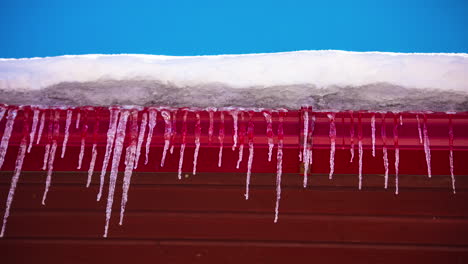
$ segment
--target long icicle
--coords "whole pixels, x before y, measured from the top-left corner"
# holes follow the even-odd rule
[[[330,113],[327,115],[330,120],[329,136],[330,140],[330,166],[329,179],[333,179],[334,169],[335,147],[336,143],[336,132],[335,117],[335,113]]]
[[[128,200],[128,193],[130,186],[132,174],[135,165],[137,153],[137,139],[139,131],[138,130],[138,110],[132,110],[130,117],[130,145],[126,149],[126,155],[127,160],[125,169],[122,189],[122,193],[121,208],[119,225],[122,225],[125,212],[126,205]]]
[[[222,165],[223,148],[224,138],[224,112],[222,111],[220,111],[220,121],[218,138],[219,140],[219,146],[218,163],[218,167],[221,167]]]
[[[78,129],[80,124],[81,114],[81,110],[78,110],[76,121],[75,128]]]
[[[0,104],[0,120],[1,122],[7,109],[5,106],[1,106]]]
[[[371,118],[371,130],[372,146],[372,156],[375,157],[375,146],[376,138],[375,134],[376,130],[375,118],[375,114],[373,114]]]
[[[60,125],[59,123],[60,115],[60,110],[55,110],[54,112],[54,116],[53,121],[51,119],[50,122],[53,122],[53,126],[52,144],[50,148],[50,152],[48,156],[47,169],[47,175],[46,179],[45,190],[43,194],[42,203],[42,205],[45,205],[45,200],[46,200],[49,188],[50,188],[53,170],[53,168],[58,141]]]
[[[362,115],[359,111],[358,118],[358,145],[359,165],[359,176],[358,174],[359,180],[359,185],[358,187],[360,191],[362,188],[362,179],[363,151],[363,144],[362,139],[363,141],[362,116]]]
[[[10,109],[8,112],[6,125],[5,126],[3,135],[1,140],[0,147],[0,168],[2,168],[4,162],[8,147],[10,138],[12,133],[13,127],[17,114],[17,110],[15,109]]]
[[[40,123],[38,133],[37,140],[36,144],[39,144],[42,136],[45,123],[45,119],[46,111],[44,111],[44,113],[43,111],[40,119]]]
[[[424,137],[423,141],[425,154],[426,158],[427,168],[428,176],[430,179],[432,175],[431,170],[431,159],[430,146],[430,142],[428,133],[427,122],[427,118],[426,114],[424,114],[423,129],[423,133]]]
[[[99,117],[100,111],[96,110],[95,111],[95,124],[93,130],[93,140],[92,151],[92,155],[89,168],[88,171],[88,175],[86,187],[88,188],[90,185],[95,166],[95,164],[97,156],[97,145],[99,128],[100,115]]]
[[[303,157],[302,159],[304,168],[303,179],[303,188],[307,187],[309,164],[309,159],[308,155],[309,153],[307,150],[307,139],[308,135],[309,121],[308,108],[303,107],[301,110],[302,110],[303,122],[303,145],[302,149],[303,153]]]
[[[88,109],[84,110],[84,115],[82,125],[83,123],[81,130],[82,128],[81,135],[81,143],[79,156],[77,169],[81,169],[83,157],[84,157],[85,147],[85,143],[87,134],[88,126]]]
[[[451,177],[452,185],[452,189],[454,194],[456,194],[455,180],[454,169],[453,147],[454,143],[454,136],[452,118],[453,114],[451,113],[448,114],[449,120],[449,133],[448,131],[449,137],[449,160]]]
[[[154,128],[156,127],[157,123],[157,110],[153,108],[150,108],[149,111],[148,133],[146,142],[145,151],[146,149],[145,158],[145,166],[148,162],[148,157],[150,149],[150,147],[153,135]]]
[[[419,139],[420,144],[423,144],[423,141],[421,128],[419,116],[420,115],[416,114],[417,124],[418,129]]]
[[[212,139],[214,131],[214,113],[216,110],[216,108],[209,108],[207,109],[209,116],[209,122],[208,137],[209,145],[211,145],[212,141]]]
[[[30,140],[29,145],[27,151],[27,153],[30,153],[34,140],[37,128],[39,121],[40,110],[39,109],[35,109],[34,111],[33,118],[32,126],[30,134]]]
[[[65,158],[64,157],[66,150],[67,144],[69,137],[69,129],[71,124],[72,118],[72,113],[73,113],[72,109],[68,109],[67,112],[66,118],[65,131],[63,143],[62,147],[61,158]]]
[[[23,164],[24,159],[26,154],[27,142],[29,130],[29,114],[27,110],[23,110],[23,134],[19,148],[17,158],[16,160],[14,173],[12,177],[9,191],[6,203],[4,216],[3,217],[3,223],[2,228],[0,232],[0,237],[3,237],[5,232],[6,228],[7,221],[10,213],[11,204],[12,204],[16,188],[21,172]]]
[[[246,129],[244,122],[244,112],[240,112],[241,121],[240,121],[239,140],[239,149],[238,158],[236,166],[236,170],[240,168],[240,163],[241,163],[243,159],[244,141],[245,141]]]
[[[175,138],[177,134],[176,121],[176,119],[178,111],[176,110],[175,109],[172,113],[172,128],[170,144],[170,154],[173,154],[175,143]]]
[[[200,113],[198,112],[195,113],[196,117],[195,130],[194,129],[195,139],[195,145],[193,163],[193,175],[196,175],[197,164],[199,151],[200,147],[201,127]]]
[[[313,163],[313,145],[314,143],[313,138],[313,134],[314,134],[316,118],[314,114],[310,119],[309,123],[308,142],[308,149],[309,167],[310,173],[311,171],[311,167]]]
[[[253,118],[253,111],[249,111],[249,120],[247,132],[248,137],[249,151],[249,155],[247,167],[246,184],[246,188],[245,199],[248,200],[249,198],[249,191],[250,185],[251,171],[253,162],[254,154],[254,124],[252,120]]]
[[[355,143],[354,142],[355,131],[354,124],[354,120],[353,111],[350,111],[350,121],[351,119],[350,128],[350,151],[351,155],[350,162],[353,162],[354,158],[355,151],[354,150]]]
[[[171,139],[172,131],[173,127],[172,129],[171,115],[169,111],[163,110],[161,113],[162,116],[164,120],[165,124],[164,140],[165,140],[162,156],[160,166],[163,167],[165,162],[165,160],[170,143]]]
[[[51,110],[49,110],[48,130],[47,133],[47,143],[44,148],[44,150],[43,165],[42,170],[47,170],[47,167],[49,158],[50,150],[52,142],[54,126],[53,120],[54,118],[54,112]]]
[[[284,136],[283,125],[284,117],[286,114],[286,112],[280,110],[279,114],[278,125],[278,129],[277,133],[278,137],[277,160],[277,165],[276,186],[276,197],[275,214],[274,223],[277,223],[279,215],[279,207],[281,196],[281,185],[282,173],[283,151],[283,146]]]
[[[273,149],[274,145],[273,136],[274,136],[273,132],[272,119],[271,112],[269,111],[263,111],[263,113],[266,123],[267,123],[266,132],[268,143],[269,148],[268,155],[268,161],[271,162]]]
[[[395,153],[395,194],[398,194],[399,192],[399,152],[398,133],[398,121],[397,116],[398,115],[394,114],[393,137],[394,141]],[[401,121],[400,124],[401,126]]]
[[[236,148],[238,143],[238,115],[239,111],[237,110],[232,110],[228,112],[231,115],[233,119],[233,141],[232,150],[233,152]]]
[[[388,157],[388,152],[386,144],[386,128],[385,117],[385,113],[382,113],[381,116],[381,132],[382,144],[383,158],[384,172],[385,170],[384,179],[384,188],[387,189],[388,187],[389,166]]]
[[[100,182],[99,191],[97,197],[97,201],[100,201],[102,194],[105,178],[106,173],[109,162],[111,156],[113,151],[114,141],[115,140],[117,124],[119,116],[120,111],[118,108],[110,107],[109,110],[110,111],[109,126],[107,133],[107,138],[106,149],[102,166],[100,177]]]
[[[185,110],[183,115],[182,132],[182,142],[180,146],[180,152],[178,170],[178,179],[181,180],[182,178],[182,170],[184,158],[184,154],[186,145],[187,123],[187,118],[188,112],[189,111]]]
[[[124,141],[126,132],[126,126],[128,118],[130,113],[127,109],[121,112],[120,117],[116,131],[115,145],[113,153],[109,186],[108,196],[106,210],[106,217],[105,228],[104,232],[103,237],[107,237],[110,218],[111,217],[115,188],[117,180],[118,172],[123,146]]]
[[[139,131],[137,146],[135,160],[134,165],[134,169],[137,169],[139,160],[141,153],[141,149],[143,144],[145,132],[146,132],[146,128],[148,121],[148,115],[147,113],[143,113]]]

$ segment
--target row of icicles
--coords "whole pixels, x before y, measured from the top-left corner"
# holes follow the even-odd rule
[[[164,166],[167,152],[173,152],[176,129],[176,114],[178,110],[171,110],[151,107],[145,110],[133,108],[109,107],[110,115],[105,152],[100,175],[100,182],[97,202],[101,199],[107,168],[111,164],[104,236],[107,237],[119,167],[128,125],[130,133],[125,151],[123,190],[119,225],[122,225],[132,173],[139,163],[143,145],[145,142],[145,166],[148,162],[148,156],[158,113],[164,118],[164,144],[160,167]],[[44,206],[51,182],[54,163],[59,142],[60,126],[59,122],[61,113],[67,111],[60,158],[64,157],[69,136],[69,130],[72,123],[73,109],[59,108],[10,107],[0,106],[0,122],[6,114],[6,123],[0,145],[0,170],[3,165],[14,123],[19,110],[23,111],[23,122],[22,135],[6,205],[0,237],[4,236],[5,229],[16,187],[21,171],[25,155],[31,151],[33,143],[39,144],[42,138],[47,113],[50,115],[42,169],[48,171],[42,201]],[[247,143],[249,152],[247,164],[245,199],[249,199],[249,187],[254,154],[254,135],[253,110],[231,108],[218,111],[214,108],[208,108],[209,119],[208,138],[211,144],[214,132],[214,114],[219,113],[219,125],[218,138],[219,146],[218,167],[222,167],[222,159],[224,143],[224,121],[226,113],[233,117],[233,151],[238,147],[239,154],[236,166],[238,170],[243,158],[244,144]],[[274,222],[278,222],[278,216],[281,193],[281,185],[283,154],[283,122],[288,110],[261,110],[267,124],[266,129],[268,148],[268,161],[271,161],[274,147],[274,136],[272,114],[277,113],[278,118],[277,135],[277,146],[276,201]],[[310,108],[305,107],[301,108],[302,129],[302,140],[298,157],[304,166],[303,187],[307,187],[308,176],[313,160],[312,152],[315,123],[315,116]],[[183,111],[180,152],[178,168],[178,178],[182,179],[182,168],[185,152],[187,129],[187,116],[189,112],[194,112],[196,119],[194,132],[195,136],[195,147],[193,159],[193,174],[196,174],[201,132],[200,112],[185,108],[178,111]],[[85,148],[85,141],[88,131],[88,113],[96,110],[91,107],[84,107],[76,113],[75,129],[81,128],[81,144],[77,169],[81,169]],[[423,144],[426,157],[428,177],[431,177],[431,156],[426,114],[422,114],[422,130],[419,115],[416,114],[420,144]],[[398,126],[403,124],[402,115],[395,112],[393,126],[393,141],[395,153],[395,193],[398,194],[399,149],[398,142]],[[334,162],[336,138],[335,113],[327,114],[329,121],[330,155],[330,167],[329,178],[332,179],[334,172]],[[385,114],[381,114],[381,129],[383,160],[385,175],[384,188],[388,187],[389,166],[388,157]],[[86,186],[89,187],[95,169],[97,154],[97,137],[99,126],[99,115],[96,115],[93,136],[92,153]],[[358,140],[359,178],[359,190],[362,186],[363,131],[361,121],[361,113],[357,114],[358,127],[357,136]],[[455,179],[453,171],[453,132],[451,115],[449,115],[449,159],[453,193],[455,193]],[[350,134],[351,144],[350,149],[352,162],[354,158],[355,145],[354,141],[355,133],[353,112],[350,112],[351,121]],[[374,113],[371,118],[372,154],[375,158],[376,116]],[[242,121],[238,127],[239,118],[243,121],[248,118],[247,127]],[[138,117],[141,112],[141,121],[138,125]]]

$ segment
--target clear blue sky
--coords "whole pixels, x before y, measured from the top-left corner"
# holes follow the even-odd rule
[[[218,0],[198,0],[188,1],[166,0],[143,1],[137,0],[124,1],[74,0],[0,0],[0,58],[50,56],[68,54],[111,53],[140,53],[174,55],[194,55],[272,52],[313,49],[335,49],[361,51],[432,52],[468,52],[468,0],[393,0],[389,1],[369,0],[340,1],[336,0],[309,1],[241,0],[228,1]]]

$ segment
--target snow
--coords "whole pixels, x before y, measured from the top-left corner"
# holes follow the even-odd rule
[[[122,54],[118,55],[71,55],[56,57],[21,59],[0,59],[0,103],[44,105],[163,105],[177,107],[189,106],[200,107],[217,107],[236,106],[298,109],[303,105],[310,105],[315,110],[414,110],[467,111],[468,87],[468,54],[418,53],[352,52],[331,50],[317,51],[303,51],[263,54],[228,55],[181,57],[170,56]]]

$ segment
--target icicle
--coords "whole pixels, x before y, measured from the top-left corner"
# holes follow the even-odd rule
[[[95,116],[96,116],[93,134],[93,138],[92,155],[88,172],[88,177],[86,187],[88,188],[90,185],[92,179],[92,175],[94,171],[96,159],[97,157],[97,140],[99,129],[99,111],[95,111]]]
[[[7,119],[0,145],[0,168],[2,168],[7,151],[9,142],[13,128],[14,122],[17,115],[17,110],[15,109],[10,109],[8,112]]]
[[[186,119],[187,119],[188,111],[186,110],[185,109],[183,117],[182,130],[182,142],[180,148],[180,153],[178,171],[178,178],[179,180],[182,179],[182,169],[184,157],[185,148],[186,144],[187,124]]]
[[[2,106],[0,106],[0,122],[2,120],[7,109],[6,107]]]
[[[177,112],[179,111],[175,110],[172,114],[172,130],[170,144],[170,154],[173,154],[175,143],[175,138],[177,134],[176,122]]]
[[[45,110],[41,115],[39,128],[37,140],[36,144],[39,144],[40,142],[40,140],[42,136],[45,123]]]
[[[172,127],[171,116],[170,112],[164,110],[164,111],[161,112],[161,114],[164,120],[165,124],[165,129],[164,136],[165,142],[163,150],[162,157],[160,165],[162,167],[164,166],[166,155],[169,148],[170,143],[172,134]]]
[[[254,125],[252,121],[253,113],[252,111],[249,111],[249,120],[247,133],[249,142],[248,141],[249,147],[249,155],[247,167],[246,185],[246,189],[245,198],[247,201],[249,198],[249,188],[251,175],[251,171],[253,162],[254,154],[254,146],[253,142],[254,136]]]
[[[81,115],[81,111],[78,111],[77,115],[75,128],[78,129],[79,127]]]
[[[81,169],[83,157],[84,157],[85,145],[86,138],[88,127],[88,110],[85,110],[84,114],[82,130],[81,135],[81,144],[79,156],[77,169]]]
[[[126,130],[126,126],[129,115],[129,111],[123,111],[120,115],[120,120],[119,118],[117,129],[116,127],[115,147],[112,159],[111,172],[110,176],[108,196],[106,210],[106,216],[105,229],[103,237],[107,237],[108,232],[108,228],[111,215],[114,195],[116,182],[117,182],[118,170],[120,162]],[[118,116],[118,113],[114,114]]]
[[[110,111],[109,126],[107,133],[107,140],[106,149],[102,166],[102,168],[100,176],[100,182],[99,191],[97,197],[97,201],[99,201],[102,195],[103,188],[105,180],[105,176],[109,161],[113,151],[114,141],[116,134],[117,124],[119,116],[120,110],[117,108],[110,107],[109,110]]]
[[[398,134],[398,126],[397,117],[395,114],[394,119],[393,133],[395,152],[395,194],[398,194],[399,192],[399,153]]]
[[[157,113],[156,109],[149,108],[149,121],[148,125],[149,129],[146,142],[146,147],[145,165],[148,163],[148,157],[150,149],[150,145],[152,140],[154,128],[156,127],[157,121]]]
[[[237,146],[238,140],[238,111],[236,110],[231,110],[233,111],[229,111],[229,112],[233,119],[233,131],[234,129],[233,138],[233,142],[232,151],[234,151]]]
[[[353,162],[354,156],[354,138],[355,134],[354,121],[353,113],[351,110],[350,115],[351,120],[350,129],[350,142],[351,146],[350,147],[350,151],[351,155],[350,162]]]
[[[274,145],[273,136],[272,118],[271,113],[270,111],[264,111],[263,114],[265,118],[265,120],[267,124],[266,133],[268,140],[269,151],[268,154],[268,161],[271,162],[272,154]]]
[[[240,168],[240,163],[241,163],[243,159],[244,141],[246,130],[244,122],[244,113],[242,112],[240,112],[241,120],[240,124],[239,141],[240,141],[239,145],[239,149],[238,160],[236,166],[237,170],[238,169]]]
[[[200,122],[200,114],[197,112],[195,113],[196,115],[195,134],[195,146],[193,164],[193,175],[196,175],[196,171],[198,158],[198,155],[200,147],[201,126]]]
[[[276,199],[275,214],[274,223],[277,223],[279,214],[279,205],[281,197],[281,185],[282,171],[283,149],[283,138],[284,140],[283,123],[284,117],[286,113],[282,111],[279,112],[278,129],[278,138],[277,159],[277,166],[276,187]]]
[[[388,161],[388,153],[386,145],[386,132],[385,115],[383,112],[381,115],[382,120],[381,127],[381,135],[383,144],[382,148],[383,152],[383,161],[385,173],[384,180],[384,188],[387,189],[388,185],[389,164]]]
[[[431,161],[430,144],[427,126],[427,118],[425,114],[424,117],[423,127],[424,143],[424,148],[426,159],[428,175],[428,176],[430,179],[432,175],[431,172]]]
[[[69,137],[69,129],[71,124],[72,114],[72,110],[70,109],[67,110],[66,122],[65,129],[65,133],[62,148],[61,158],[64,158],[65,153],[67,144]]]
[[[219,147],[218,163],[218,167],[221,167],[222,163],[223,146],[224,138],[224,115],[223,111],[220,111],[220,119],[219,134],[218,136],[220,148]]]
[[[307,139],[308,135],[309,121],[308,111],[307,107],[302,109],[303,119],[303,148],[302,146],[303,155],[302,159],[304,168],[303,181],[303,187],[306,188],[307,186],[308,177],[307,176],[309,168],[309,161],[307,147]]]
[[[418,115],[416,115],[417,122],[418,128],[419,140],[420,144],[423,144],[422,134],[421,129],[420,120]]]
[[[49,142],[47,145],[46,143],[44,154],[43,161],[43,165],[42,170],[46,170],[47,169],[47,165],[49,157],[50,149],[51,146]]]
[[[400,114],[399,118],[400,124],[401,127],[403,124],[403,118],[401,114]]]
[[[313,150],[312,152],[313,144],[313,135],[315,127],[315,123],[316,119],[315,115],[313,115],[309,123],[310,124],[308,134],[308,147],[309,169],[313,162],[313,156],[312,158]]]
[[[137,169],[140,155],[141,155],[141,150],[144,139],[144,135],[146,131],[146,128],[148,120],[148,115],[147,113],[143,113],[139,132],[138,140],[134,165],[134,169]]]
[[[359,113],[358,118],[358,145],[359,163],[359,185],[358,187],[360,191],[362,188],[362,167],[363,149],[363,145],[362,138],[363,140],[362,129],[362,123],[361,118],[362,120],[362,115],[363,114]]]
[[[30,140],[29,145],[27,151],[29,153],[30,153],[35,136],[38,123],[39,119],[40,110],[39,109],[35,109],[34,111],[32,127],[30,134]]]
[[[449,113],[449,133],[448,131],[449,137],[449,160],[451,177],[452,185],[452,189],[454,194],[456,193],[455,180],[454,171],[453,152],[453,145],[454,137],[452,119],[452,113]]]
[[[42,205],[45,205],[45,201],[47,196],[48,191],[50,187],[52,174],[53,172],[53,168],[55,157],[57,146],[57,142],[59,134],[60,125],[59,122],[60,117],[60,113],[59,109],[54,111],[54,115],[53,122],[51,118],[50,122],[53,123],[53,128],[52,143],[48,157],[47,170],[48,168],[46,180],[45,189],[42,200]]]
[[[331,113],[327,115],[330,120],[329,136],[330,140],[330,168],[329,179],[333,179],[334,169],[335,147],[336,141],[336,132],[335,117],[335,113]]]
[[[209,118],[209,130],[208,128],[209,144],[211,145],[213,133],[214,133],[214,111],[216,111],[216,109],[214,108],[208,108]]]
[[[29,115],[27,111],[24,111],[23,122],[23,136],[20,144],[16,161],[14,173],[12,178],[8,195],[6,203],[4,216],[3,219],[3,223],[2,228],[0,233],[0,237],[3,237],[6,229],[7,222],[10,212],[11,205],[13,200],[16,188],[21,172],[25,155],[26,155],[27,141],[29,131],[29,127],[28,123]]]
[[[371,129],[372,145],[372,156],[375,157],[375,145],[376,139],[375,134],[376,130],[375,121],[375,114],[373,114],[371,118]]]
[[[120,218],[119,225],[122,225],[127,201],[128,201],[128,193],[131,181],[133,169],[135,165],[137,152],[137,139],[139,131],[138,130],[138,110],[132,110],[130,117],[131,118],[130,125],[130,145],[126,149],[126,161],[127,159],[124,175],[122,196]]]
[[[49,159],[50,150],[53,136],[54,124],[53,122],[54,118],[54,113],[51,109],[49,112],[49,119],[47,135],[47,143],[45,146],[44,152],[43,165],[42,170],[47,170],[47,167]]]

